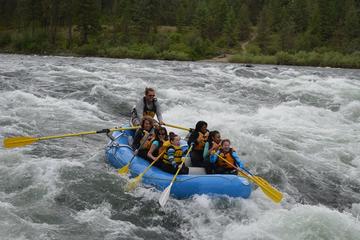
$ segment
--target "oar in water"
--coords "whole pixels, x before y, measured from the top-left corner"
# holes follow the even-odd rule
[[[231,163],[224,158],[217,154],[216,154],[219,158],[226,162],[230,165],[238,170],[240,176],[244,176],[249,179],[260,187],[266,196],[267,196],[276,203],[282,202],[281,201],[283,197],[283,194],[272,186],[264,179],[258,176],[253,175],[253,174],[246,169],[243,169],[236,166]]]
[[[163,191],[159,199],[160,206],[163,207],[165,206],[169,198],[171,190],[171,188],[176,179],[176,178],[180,171],[188,155],[192,149],[193,145],[191,145],[181,163],[178,167],[178,168],[171,182],[167,188]]]
[[[70,137],[80,136],[93,134],[106,133],[119,130],[125,130],[136,129],[140,127],[125,127],[123,128],[118,128],[104,129],[96,131],[83,132],[77,133],[73,133],[61,135],[54,136],[36,137],[22,136],[5,138],[3,142],[3,146],[6,148],[10,148],[21,147],[28,145],[29,145],[38,141],[53,139],[61,138]]]
[[[118,173],[122,175],[124,175],[128,174],[129,170],[129,167],[135,157],[137,156],[138,152],[147,141],[150,136],[151,136],[154,131],[154,128],[152,128],[145,140],[142,142],[138,149],[136,149],[133,156],[128,163],[129,164],[127,164],[123,167],[118,170]]]
[[[142,178],[149,169],[158,161],[165,152],[166,151],[163,151],[144,171],[139,175],[133,179],[126,185],[125,190],[127,191],[131,191],[135,189],[140,182],[141,182]]]

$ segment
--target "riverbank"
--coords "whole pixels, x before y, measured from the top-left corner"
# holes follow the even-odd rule
[[[108,49],[92,49],[88,47],[81,47],[83,48],[78,48],[74,51],[17,51],[6,49],[0,49],[0,53],[15,54],[26,54],[49,55],[67,56],[84,57],[88,57],[92,56],[97,57],[122,58],[143,59],[166,60],[189,61],[202,61],[227,63],[260,64],[285,65],[307,66],[322,67],[347,68],[360,69],[360,53],[357,53],[346,55],[336,52],[331,52],[319,53],[314,51],[312,52],[299,52],[295,54],[290,54],[286,52],[279,52],[274,55],[233,54],[222,54],[215,57],[202,59],[193,59],[183,52],[169,51],[158,53],[150,49],[143,51],[137,51],[129,49],[125,47],[120,47]]]

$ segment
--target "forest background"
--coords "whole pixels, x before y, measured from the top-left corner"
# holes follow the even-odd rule
[[[200,60],[213,58],[233,62],[273,64],[303,65],[360,68],[360,1],[356,0],[0,0],[0,52],[11,53],[89,56],[124,58],[179,60]]]

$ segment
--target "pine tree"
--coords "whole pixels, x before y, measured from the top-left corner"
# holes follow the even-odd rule
[[[208,38],[209,34],[209,26],[208,24],[210,20],[210,15],[209,10],[207,6],[206,2],[202,2],[198,5],[194,20],[194,26],[197,28],[200,33],[201,37],[205,39]]]
[[[232,7],[231,6],[226,17],[226,20],[224,26],[224,33],[227,44],[228,47],[232,47],[236,45],[238,33],[237,28],[237,24],[235,15],[234,11]]]
[[[258,44],[263,53],[267,53],[268,47],[270,40],[271,31],[271,27],[273,20],[270,10],[265,6],[260,14],[259,21],[258,19],[257,34],[256,41]]]
[[[279,43],[281,50],[287,51],[293,49],[294,45],[295,33],[295,24],[292,17],[290,15],[285,7],[284,6],[281,12],[281,20],[279,33],[280,37],[279,39]]]
[[[347,0],[346,3],[346,12],[344,22],[345,33],[347,38],[350,39],[359,38],[360,36],[360,25],[359,10],[356,5],[354,1],[355,0]]]
[[[96,0],[75,0],[76,2],[76,21],[80,35],[80,43],[81,45],[86,44],[88,43],[88,39],[89,35],[95,33],[99,30],[100,26],[99,21],[99,11],[98,7],[97,2]]]
[[[249,10],[246,4],[242,4],[242,5],[239,12],[238,21],[238,27],[239,35],[238,33],[239,39],[240,40],[245,40],[249,38],[250,34],[250,30],[251,24],[249,16]]]

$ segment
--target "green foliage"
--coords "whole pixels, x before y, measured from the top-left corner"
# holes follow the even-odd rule
[[[0,32],[0,47],[5,47],[9,45],[12,41],[11,34],[7,32]]]
[[[321,53],[313,51],[309,52],[301,51],[295,54],[289,54],[291,53],[280,51],[275,56],[261,55],[255,55],[247,54],[237,55],[233,56],[230,60],[231,62],[244,63],[253,63],[272,64],[291,65],[295,65],[331,67],[337,67],[360,68],[360,53],[356,53],[348,55],[345,55],[338,52],[331,51]]]
[[[360,3],[356,0],[246,0],[239,1],[221,0],[173,0],[169,1],[147,0],[68,0],[64,1],[48,0],[2,0],[0,6],[0,51],[9,51],[31,53],[74,53],[86,56],[94,55],[99,56],[160,59],[195,60],[213,57],[221,53],[232,53],[240,51],[244,53],[233,58],[253,62],[279,64],[300,64],[322,66],[358,66],[358,56],[353,52],[360,52]]]

